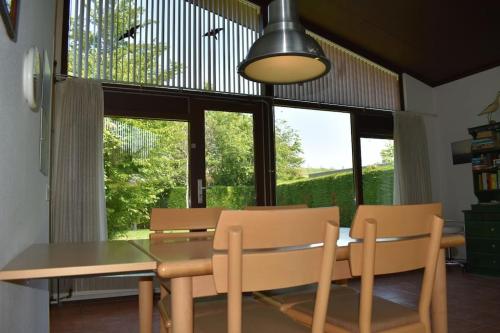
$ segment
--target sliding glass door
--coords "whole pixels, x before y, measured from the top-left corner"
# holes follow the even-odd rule
[[[263,204],[266,200],[265,184],[264,139],[262,119],[262,109],[260,104],[220,101],[200,100],[192,105],[193,120],[191,130],[192,180],[191,207],[221,207],[231,209],[241,209],[250,205]]]
[[[155,208],[220,207],[232,209],[240,209],[250,205],[263,204],[270,201],[265,189],[264,142],[267,135],[263,134],[263,111],[259,103],[243,103],[238,101],[194,99],[185,104],[177,99],[173,102],[163,97],[156,102],[152,96],[136,96],[134,102],[114,98],[107,104],[120,103],[120,109],[112,108],[105,119],[104,142],[105,183],[108,233],[111,239],[148,238],[150,210]],[[132,113],[129,105],[136,107]]]

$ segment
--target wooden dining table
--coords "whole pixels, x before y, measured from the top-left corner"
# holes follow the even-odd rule
[[[193,333],[193,286],[192,279],[196,276],[208,275],[212,273],[212,264],[211,259],[213,250],[211,239],[203,238],[199,239],[171,239],[158,241],[142,240],[135,240],[131,241],[135,246],[157,262],[156,274],[161,278],[171,278],[171,289],[172,329],[173,333]],[[447,333],[447,297],[445,252],[446,248],[461,246],[466,242],[462,234],[444,234],[442,240],[432,298],[431,312],[432,318],[432,333]],[[348,243],[357,241],[349,237],[349,228],[341,228],[338,242],[337,257],[332,280],[342,280],[352,278],[349,267],[349,254]],[[143,312],[144,318],[152,318],[152,307],[151,314]],[[148,327],[152,323],[142,323]]]
[[[140,333],[151,333],[152,298],[152,287],[151,280],[157,267],[157,261],[139,249],[129,241],[123,240],[108,241],[79,242],[69,243],[52,243],[32,244],[16,256],[5,266],[0,271],[0,281],[5,281],[17,283],[24,280],[36,279],[70,277],[86,277],[122,275],[140,275],[139,282],[139,319]]]
[[[193,329],[193,298],[192,279],[196,276],[208,275],[212,273],[212,239],[199,239],[179,238],[172,241],[151,241],[147,240],[113,241],[47,244],[33,244],[11,260],[7,265],[0,270],[0,281],[17,281],[31,279],[69,277],[84,277],[109,275],[147,273],[139,278],[139,325],[141,333],[150,333],[152,329],[153,296],[153,271],[161,278],[171,278],[172,302],[172,321],[174,333],[191,333]],[[447,315],[445,249],[462,245],[466,242],[462,234],[443,235],[432,301],[432,331],[438,333],[447,332]],[[341,228],[334,274],[331,280],[341,280],[351,278],[349,266],[349,255],[348,244],[356,240],[349,238],[349,228]]]

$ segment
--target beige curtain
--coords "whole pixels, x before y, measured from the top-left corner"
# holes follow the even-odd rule
[[[274,85],[274,96],[280,98],[303,101],[307,101],[332,104],[364,107],[393,110],[400,110],[399,79],[398,74],[388,70],[314,33],[307,31],[307,33],[317,41],[333,65],[331,71],[321,78],[300,84],[280,85]]]
[[[104,101],[102,86],[98,82],[82,79],[68,79],[57,84],[55,90],[53,165],[51,197],[51,242],[73,242],[107,240],[104,182],[103,143]],[[58,284],[52,284],[52,293],[55,298],[58,289],[63,297],[67,295],[70,289],[74,292],[73,299],[124,295],[134,293],[137,287],[137,278],[99,277],[79,279],[58,279]]]
[[[402,111],[394,113],[394,165],[395,169],[394,174],[394,204],[410,204],[427,203],[432,201],[430,170],[429,159],[425,125],[422,115],[410,112]]]
[[[76,79],[68,79],[57,84],[55,93],[53,163],[53,168],[51,190],[51,242],[60,242],[94,241],[107,239],[104,185],[103,146],[103,134],[104,100],[102,86],[98,83],[90,80]]]

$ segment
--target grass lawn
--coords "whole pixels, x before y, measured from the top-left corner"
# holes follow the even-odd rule
[[[150,230],[148,229],[140,229],[136,230],[132,230],[128,231],[123,235],[118,236],[113,239],[122,240],[141,239],[148,239],[149,237]]]
[[[137,230],[132,230],[128,231],[123,235],[117,236],[112,239],[117,240],[124,240],[143,239],[147,239],[149,238],[150,230],[148,229],[139,229]],[[176,230],[172,231],[169,231],[175,233],[180,233],[187,232],[190,230]],[[207,229],[210,231],[214,231],[214,229]]]

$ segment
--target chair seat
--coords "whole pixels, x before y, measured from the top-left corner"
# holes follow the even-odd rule
[[[347,287],[340,287],[351,290],[351,292],[343,291],[332,294],[329,300],[325,332],[335,332],[334,327],[338,327],[350,332],[359,333],[359,292]],[[401,305],[378,297],[374,297],[373,302],[372,323],[371,332],[379,332],[406,325],[419,324],[420,321],[418,312]],[[304,324],[311,325],[314,306],[314,301],[296,303],[285,311],[287,314],[296,320],[303,322]]]
[[[246,297],[243,299],[242,322],[242,333],[248,333],[252,332],[261,333],[275,333],[279,332],[296,333],[310,333],[310,329],[304,325],[293,320],[280,311],[276,308]],[[215,301],[201,301],[195,303],[194,314],[194,333],[220,333],[227,332],[227,304],[226,300],[219,300]]]
[[[282,293],[280,292],[258,292],[254,293],[255,298],[268,304],[278,307],[281,311],[285,311],[289,308],[299,303],[308,302],[314,302],[316,294],[315,290],[311,288],[301,288],[303,289],[291,292]],[[357,294],[357,291],[351,288],[348,288],[336,285],[331,285],[330,297],[334,297],[332,295],[338,296],[344,294]]]

